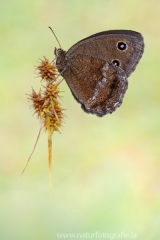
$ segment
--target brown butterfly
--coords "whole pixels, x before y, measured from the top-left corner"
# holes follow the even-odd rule
[[[135,69],[144,51],[144,43],[142,35],[137,32],[129,30],[112,30],[98,33],[88,37],[80,41],[74,45],[66,52],[60,48],[55,50],[56,62],[56,66],[60,74],[66,81],[75,99],[80,103],[82,108],[85,112],[94,114],[100,117],[116,110],[122,103],[123,98],[128,86],[128,82],[127,78]]]

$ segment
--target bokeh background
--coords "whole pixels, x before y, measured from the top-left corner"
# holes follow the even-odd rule
[[[86,233],[103,232],[107,233],[134,232],[139,240],[160,240],[160,234],[160,97],[160,0],[136,0],[132,1],[124,0],[29,0],[25,1],[15,0],[1,0],[0,9],[0,103],[0,208],[0,239],[7,240],[36,240],[51,240],[58,239],[56,233]],[[136,70],[129,78],[129,87],[121,107],[115,112],[102,118],[86,114],[81,110],[80,106],[73,98],[64,80],[60,87],[63,92],[62,106],[66,109],[67,118],[61,134],[55,133],[53,137],[53,193],[49,198],[47,155],[47,134],[43,132],[39,140],[36,150],[26,171],[15,189],[15,184],[22,170],[33,147],[40,127],[38,121],[29,108],[30,104],[25,93],[31,93],[31,87],[38,91],[40,87],[39,79],[35,78],[34,71],[38,58],[45,56],[52,60],[54,48],[59,46],[48,28],[49,24],[53,28],[64,50],[68,49],[76,42],[96,32],[113,29],[129,29],[141,32],[145,40],[145,51],[142,59]]]

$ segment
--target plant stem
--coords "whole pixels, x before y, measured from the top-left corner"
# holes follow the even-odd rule
[[[49,175],[49,186],[51,192],[52,190],[52,135],[50,127],[50,119],[48,115],[46,117],[46,126],[48,133],[48,159]]]

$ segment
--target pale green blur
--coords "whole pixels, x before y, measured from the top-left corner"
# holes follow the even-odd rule
[[[56,233],[110,233],[133,232],[137,234],[137,240],[160,240],[160,234],[160,80],[160,0],[52,0],[48,1],[42,0],[1,0],[0,7],[0,74],[1,78],[0,93],[0,107],[1,111],[0,124],[0,185],[0,240],[53,240],[58,239]],[[63,98],[61,102],[67,116],[65,122],[62,133],[55,133],[53,137],[53,192],[49,198],[47,154],[47,135],[43,130],[34,154],[26,171],[15,189],[15,184],[33,148],[40,126],[38,121],[29,108],[30,104],[25,93],[31,93],[31,87],[38,91],[40,86],[39,79],[34,78],[34,66],[38,65],[37,59],[45,56],[52,60],[54,56],[54,47],[59,47],[48,26],[53,28],[64,50],[69,49],[73,44],[90,35],[98,32],[113,29],[128,29],[137,31],[143,34],[145,42],[145,52],[136,70],[129,78],[129,86],[122,105],[114,114],[100,118],[84,113],[73,97],[64,80],[60,87]],[[99,235],[98,239],[104,239]]]

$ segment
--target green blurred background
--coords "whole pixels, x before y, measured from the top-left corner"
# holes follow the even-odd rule
[[[57,239],[56,233],[74,233],[95,232],[118,233],[122,231],[127,233],[134,232],[139,240],[160,240],[160,97],[160,0],[154,0],[68,0],[32,0],[25,1],[15,0],[1,1],[0,8],[0,73],[1,77],[0,98],[1,115],[0,120],[0,187],[0,240],[45,240],[52,240]],[[129,87],[121,107],[115,112],[102,118],[86,114],[81,110],[80,106],[73,98],[64,80],[60,87],[63,92],[62,106],[67,109],[66,113],[67,117],[62,133],[55,133],[53,137],[53,195],[49,198],[47,155],[47,134],[43,132],[31,161],[17,188],[15,188],[15,184],[26,162],[35,142],[40,127],[38,121],[29,108],[30,104],[25,93],[31,93],[31,87],[38,91],[41,83],[34,75],[34,67],[39,57],[45,56],[52,60],[54,47],[58,47],[56,40],[48,28],[49,24],[53,28],[64,50],[68,49],[76,42],[96,32],[113,29],[129,29],[141,32],[145,40],[145,51],[142,59],[136,70],[129,79]]]

